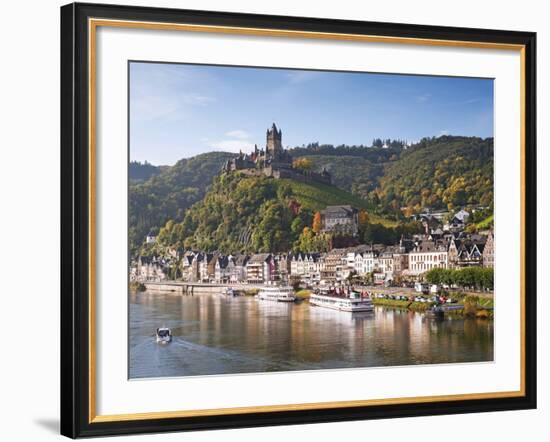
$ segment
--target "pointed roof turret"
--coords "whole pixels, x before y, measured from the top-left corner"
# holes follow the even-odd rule
[[[277,128],[276,124],[273,121],[271,128],[269,128],[267,129],[267,133],[281,134],[281,130]]]

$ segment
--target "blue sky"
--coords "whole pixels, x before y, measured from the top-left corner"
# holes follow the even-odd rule
[[[156,165],[173,165],[177,160],[213,150],[237,152],[241,149],[247,151],[257,143],[259,147],[265,146],[265,131],[274,121],[283,132],[283,144],[288,148],[317,141],[322,144],[371,144],[373,138],[388,138],[415,141],[423,137],[447,134],[486,137],[493,137],[493,80],[483,79],[293,70],[131,62],[130,70],[130,160],[146,161]]]

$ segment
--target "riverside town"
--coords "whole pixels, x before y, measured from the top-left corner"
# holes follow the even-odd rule
[[[141,282],[160,282],[174,280],[189,282],[220,284],[257,284],[281,282],[313,287],[323,283],[334,284],[351,283],[406,287],[417,282],[436,280],[437,276],[429,277],[431,269],[461,269],[473,267],[493,268],[494,258],[494,237],[492,231],[471,234],[464,231],[464,226],[470,215],[467,211],[461,210],[455,214],[450,222],[444,224],[439,220],[446,214],[441,212],[421,214],[419,218],[427,233],[402,237],[396,245],[366,244],[337,248],[324,252],[259,253],[249,254],[236,252],[228,254],[180,249],[172,249],[162,256],[139,256],[132,266],[130,280]],[[353,242],[359,230],[357,209],[350,206],[329,206],[321,212],[321,232],[330,234],[338,232],[338,238]],[[492,275],[488,278],[477,281],[471,277],[470,288],[492,289]],[[146,237],[147,244],[155,243],[156,237],[151,234]],[[349,236],[342,235],[342,231],[350,231]],[[441,287],[450,288],[444,282]],[[438,287],[431,290],[439,291]]]
[[[361,234],[368,226],[368,211],[350,205],[328,205],[314,214],[310,231],[323,239],[322,250],[302,251],[298,249],[280,252],[243,253],[237,250],[227,253],[162,246],[164,253],[137,257],[132,263],[130,277],[131,282],[152,283],[175,281],[206,284],[227,285],[288,284],[309,289],[321,286],[364,285],[391,287],[414,287],[417,282],[431,283],[430,292],[436,293],[460,284],[470,289],[492,290],[492,270],[494,262],[494,237],[491,229],[473,233],[465,230],[476,211],[485,211],[486,207],[458,208],[454,211],[428,209],[409,218],[417,225],[419,233],[401,236],[398,242],[390,245],[361,243]],[[224,164],[221,174],[239,173],[245,176],[265,176],[277,179],[287,177],[306,182],[331,183],[330,174],[324,169],[318,174],[293,167],[292,157],[282,146],[280,130],[274,124],[267,132],[266,148],[261,150],[256,146],[251,154],[240,154]],[[439,272],[435,269],[465,269],[474,267],[487,268],[486,272],[464,271],[462,279],[457,275],[453,280],[452,272]],[[159,238],[152,231],[144,238],[145,250],[152,250]],[[291,197],[288,204],[299,211],[300,205]],[[426,291],[424,284],[420,291]]]
[[[129,378],[138,378],[438,364],[493,361],[495,242],[493,188],[493,80],[216,66],[174,65],[132,62],[130,66],[130,157],[128,171],[128,262]],[[317,139],[349,144],[319,143]],[[380,137],[376,134],[394,134],[395,138]],[[240,103],[229,111],[226,103]]]

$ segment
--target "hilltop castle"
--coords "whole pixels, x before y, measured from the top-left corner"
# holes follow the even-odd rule
[[[284,149],[282,143],[282,131],[273,123],[272,127],[266,130],[266,145],[265,149],[260,149],[255,145],[254,150],[249,154],[245,154],[241,151],[237,157],[227,161],[222,168],[222,172],[227,173],[238,171],[248,175],[259,176],[263,175],[275,178],[290,178],[305,182],[318,182],[326,184],[331,184],[331,177],[329,172],[325,169],[320,173],[310,171],[306,171],[293,167],[293,159],[288,150]]]

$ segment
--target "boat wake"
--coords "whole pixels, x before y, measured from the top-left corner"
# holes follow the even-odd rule
[[[303,370],[315,368],[306,363],[273,361],[266,357],[249,355],[239,351],[228,349],[208,346],[191,342],[180,337],[174,337],[171,343],[164,345],[159,345],[153,340],[145,341],[133,346],[130,355],[130,378],[167,377],[209,375],[215,375],[240,372],[244,373],[295,370]]]

